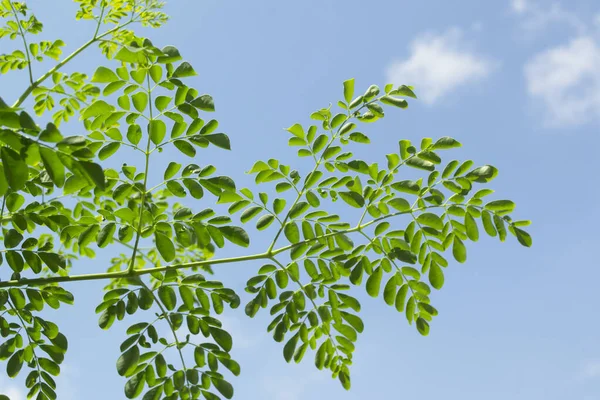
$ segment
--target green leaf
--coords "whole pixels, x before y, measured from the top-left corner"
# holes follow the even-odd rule
[[[177,173],[181,168],[181,164],[174,162],[170,162],[165,171],[163,176],[164,180],[166,180],[170,179],[176,175]]]
[[[268,228],[276,218],[273,215],[269,214],[265,215],[260,218],[259,219],[256,224],[256,228],[259,230],[263,230]]]
[[[250,243],[249,237],[246,231],[240,227],[230,226],[223,226],[218,229],[226,239],[235,244],[242,247],[248,247]]]
[[[6,205],[7,209],[11,212],[15,212],[21,208],[25,201],[25,198],[21,195],[15,192],[13,192],[6,196]]]
[[[520,244],[521,244],[526,247],[531,247],[532,243],[532,239],[530,235],[527,232],[516,227],[512,227],[518,240]]]
[[[430,266],[429,273],[429,280],[431,284],[434,288],[439,290],[443,287],[444,281],[444,275],[442,269],[437,263],[438,262],[432,262]]]
[[[228,136],[226,134],[222,133],[215,133],[217,134],[213,134],[202,136],[206,139],[212,144],[216,146],[227,150],[231,150],[230,140]]]
[[[410,211],[411,207],[410,203],[406,200],[402,198],[394,198],[390,200],[389,200],[387,204],[397,210],[401,212]]]
[[[253,206],[248,208],[241,214],[240,219],[242,223],[245,223],[251,220],[263,211],[262,207],[257,206]]]
[[[299,202],[293,206],[290,210],[289,213],[289,217],[292,219],[296,218],[303,214],[305,212],[310,208],[309,204],[305,202]]]
[[[509,200],[495,200],[497,201],[492,201],[488,203],[484,206],[484,208],[491,211],[500,212],[506,212],[513,211],[515,207],[515,203]]]
[[[294,222],[289,222],[285,225],[284,229],[284,233],[287,239],[292,243],[298,243],[300,240],[300,236],[299,229],[296,223]]]
[[[16,377],[19,373],[23,365],[22,355],[23,351],[22,350],[13,354],[11,358],[9,360],[6,368],[8,377],[12,378]]]
[[[429,161],[426,161],[422,159],[414,157],[412,157],[406,161],[406,165],[418,169],[430,171],[434,171],[435,169],[435,164]]]
[[[453,247],[452,251],[454,257],[458,262],[463,263],[465,262],[467,257],[466,248],[464,244],[461,239],[457,236],[455,234],[453,241]]]
[[[79,161],[79,163],[87,175],[87,176],[101,191],[105,190],[105,186],[106,184],[105,180],[105,176],[101,166],[95,163],[86,161]]]
[[[489,182],[494,179],[498,175],[498,171],[495,167],[488,165],[479,167],[466,174],[466,178],[472,181],[481,183],[485,183]]]
[[[295,124],[290,127],[286,130],[295,136],[299,138],[304,139],[305,135],[304,131],[301,125],[299,124]]]
[[[184,140],[175,140],[173,143],[176,148],[181,152],[189,157],[194,157],[196,154],[196,149],[188,142]]]
[[[25,185],[29,178],[29,170],[27,165],[17,152],[7,147],[2,147],[0,150],[0,155],[2,162],[5,177],[10,187],[14,190],[21,190]]]
[[[344,96],[346,103],[350,103],[352,101],[354,94],[355,81],[354,78],[353,78],[343,82],[344,90]]]
[[[488,211],[484,210],[482,213],[481,217],[483,225],[485,230],[488,235],[493,237],[497,236],[497,232],[493,221],[493,215]]]
[[[443,137],[439,139],[433,144],[432,150],[442,149],[445,149],[458,148],[462,146],[461,143],[454,139],[450,137]]]
[[[169,311],[174,309],[176,305],[177,301],[177,297],[174,289],[170,286],[161,285],[158,290],[158,296],[160,300]]]
[[[223,379],[214,378],[213,377],[212,382],[215,387],[222,395],[228,399],[232,398],[234,394],[234,390],[231,384]],[[217,398],[213,399],[209,399],[212,400],[216,400]]]
[[[231,335],[226,331],[222,329],[210,326],[210,335],[214,338],[215,342],[221,346],[224,350],[228,352],[232,350],[233,341]]]
[[[132,399],[138,397],[142,392],[144,388],[145,382],[145,372],[140,372],[132,377],[131,379],[127,381],[124,391],[127,398]]]
[[[341,199],[348,204],[353,207],[357,208],[361,208],[365,205],[365,201],[363,197],[359,194],[355,192],[347,191],[349,192],[340,192],[338,193]]]
[[[297,345],[299,336],[298,335],[294,335],[285,345],[283,349],[283,353],[285,361],[289,363],[292,359]]]
[[[137,367],[140,356],[140,352],[137,345],[133,346],[122,354],[117,361],[117,371],[120,376],[129,376]]]
[[[390,252],[390,256],[404,262],[411,264],[415,264],[417,261],[417,257],[415,254],[408,250],[404,250],[399,248],[395,248]]]
[[[131,96],[131,99],[136,110],[141,113],[144,111],[148,104],[148,97],[147,93],[143,92],[138,92]]]
[[[42,162],[50,178],[55,185],[59,187],[63,187],[65,180],[65,170],[64,166],[56,154],[56,152],[49,148],[40,145],[39,150]]]
[[[7,231],[4,237],[4,244],[6,248],[13,248],[17,246],[23,239],[23,235],[16,230],[15,229],[11,229]]]
[[[381,98],[381,102],[384,104],[390,105],[404,109],[408,107],[408,103],[406,100],[397,98],[392,96],[386,95]]]
[[[465,215],[465,226],[467,235],[469,239],[473,241],[477,241],[479,238],[479,232],[477,224],[475,219],[468,211]]]
[[[408,292],[409,288],[407,284],[403,284],[399,289],[396,295],[395,302],[395,308],[396,308],[398,312],[403,312],[405,307],[406,299]]]
[[[113,237],[116,230],[116,224],[112,222],[106,225],[102,228],[98,234],[97,239],[97,243],[98,247],[103,248],[107,246],[109,244]]]
[[[95,72],[92,78],[91,82],[96,83],[109,83],[114,82],[119,80],[119,78],[111,69],[101,66],[95,71]]]
[[[397,288],[397,279],[395,275],[389,279],[384,288],[383,296],[384,300],[387,304],[391,306],[394,305],[396,296]]]
[[[98,154],[98,158],[101,160],[104,160],[108,158],[118,151],[118,148],[119,150],[121,144],[117,142],[113,142],[108,144],[101,149],[100,150]]]
[[[377,297],[379,294],[383,273],[382,267],[377,267],[373,272],[366,282],[366,289],[368,294],[373,297]]]
[[[412,194],[416,195],[419,194],[420,190],[420,185],[415,181],[406,180],[404,181],[396,182],[391,185],[392,189],[396,190],[400,192]]]
[[[427,226],[438,230],[442,230],[444,226],[444,224],[441,218],[435,214],[426,212],[419,215],[416,220],[419,224]]]
[[[191,65],[187,62],[182,62],[176,69],[173,73],[172,77],[175,78],[182,78],[196,76],[197,74]]]
[[[418,318],[416,322],[417,328],[417,329],[421,335],[426,336],[429,334],[430,328],[429,323],[423,318]]]
[[[165,261],[170,262],[174,260],[176,255],[175,248],[174,244],[168,236],[163,233],[156,231],[155,234],[155,242],[158,250],[161,256]]]
[[[215,111],[214,101],[213,98],[209,95],[203,95],[193,100],[190,104],[196,108],[202,110],[202,111],[211,112]]]
[[[165,123],[161,120],[151,120],[149,124],[148,129],[150,136],[151,141],[156,145],[159,145],[163,140],[166,134],[167,128]]]

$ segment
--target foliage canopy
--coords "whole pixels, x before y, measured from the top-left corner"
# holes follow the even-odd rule
[[[388,109],[407,109],[407,98],[416,98],[411,86],[369,86],[365,92],[355,92],[354,79],[343,83],[343,99],[310,115],[314,125],[294,124],[288,128],[290,146],[298,147],[297,156],[313,159],[313,169],[302,172],[276,159],[256,161],[249,172],[264,191],[238,187],[232,178],[218,174],[215,166],[194,164],[198,152],[230,150],[230,139],[207,114],[215,110],[213,99],[184,83],[197,73],[174,46],[159,47],[134,33],[134,25],[161,27],[168,19],[159,0],[75,0],[80,7],[75,18],[96,24],[94,36],[70,55],[62,56],[63,40],[35,41],[43,26],[23,1],[0,0],[0,37],[23,46],[0,56],[0,71],[28,70],[28,86],[11,106],[0,98],[0,187],[3,248],[0,252],[0,357],[10,378],[26,373],[27,398],[55,400],[56,377],[68,351],[68,340],[56,324],[44,318],[44,310],[74,304],[73,295],[62,285],[67,282],[105,280],[104,300],[96,308],[102,330],[134,314],[144,321],[130,325],[115,367],[124,380],[126,398],[163,399],[232,398],[234,390],[227,376],[241,374],[240,366],[230,355],[234,340],[218,320],[225,307],[237,308],[243,302],[238,293],[210,277],[214,266],[260,259],[264,265],[248,279],[244,309],[249,318],[266,308],[273,318],[267,329],[282,346],[284,360],[299,362],[310,352],[317,369],[327,369],[348,390],[354,345],[364,326],[360,316],[361,304],[351,293],[359,289],[397,309],[423,335],[428,335],[432,319],[439,313],[429,300],[432,289],[442,289],[450,257],[463,264],[467,257],[466,243],[478,241],[481,230],[503,242],[510,232],[523,246],[531,246],[531,238],[523,229],[530,221],[514,221],[510,215],[516,206],[511,200],[486,200],[494,191],[484,186],[498,175],[493,165],[474,167],[472,160],[443,162],[439,154],[462,145],[451,137],[425,138],[418,144],[400,139],[398,151],[385,156],[382,165],[354,158],[352,146],[369,144],[368,125],[384,117]],[[224,258],[214,256],[227,246],[249,247],[248,226],[274,238],[263,253]],[[107,61],[93,71],[64,73],[60,69],[92,46],[98,46]],[[106,247],[123,249],[103,273],[78,274],[78,266]],[[161,177],[148,174],[151,161],[172,154],[167,147],[183,154],[170,162]],[[35,80],[34,63],[48,59],[57,60],[52,68]],[[357,212],[357,223],[348,221],[331,211],[345,206]],[[65,134],[78,120],[87,134],[73,137]],[[400,168],[415,170],[414,179],[397,178]],[[109,169],[108,160],[141,160]],[[23,110],[26,100],[32,100],[32,106]]]

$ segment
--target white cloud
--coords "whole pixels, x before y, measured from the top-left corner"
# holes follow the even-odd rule
[[[577,14],[565,9],[560,3],[556,2],[543,4],[535,0],[511,0],[511,10],[522,18],[522,28],[529,32],[534,34],[539,33],[552,24],[562,24],[575,30],[580,34],[586,33],[588,29],[587,26]]]
[[[7,379],[0,375],[0,394],[7,396],[12,400],[26,400],[26,395],[23,389],[15,383],[9,383]]]
[[[511,3],[511,7],[514,12],[518,14],[522,14],[528,10],[528,4],[526,0],[512,0]]]
[[[555,47],[537,54],[528,61],[525,67],[528,94],[535,100],[539,101],[545,107],[546,125],[555,126],[580,125],[600,117],[600,45],[592,36],[581,36],[571,40],[568,44]]]
[[[396,84],[414,85],[419,96],[425,103],[432,104],[461,86],[486,78],[495,67],[495,63],[485,57],[474,52],[468,42],[464,39],[462,31],[457,28],[453,28],[440,35],[428,33],[416,38],[410,46],[411,55],[407,60],[394,62],[387,69],[387,80]]]

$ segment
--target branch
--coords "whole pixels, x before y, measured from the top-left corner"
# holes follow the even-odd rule
[[[130,20],[111,29],[102,34],[91,39],[80,47],[39,78],[31,84],[23,93],[12,106],[12,108],[17,108],[25,101],[32,91],[66,64],[90,46],[102,38],[111,34],[134,22],[134,20]]]

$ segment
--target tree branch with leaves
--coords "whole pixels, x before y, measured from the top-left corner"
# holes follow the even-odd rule
[[[357,94],[353,78],[343,83],[343,100],[309,115],[313,125],[297,123],[288,128],[290,146],[315,163],[305,173],[274,158],[257,162],[249,169],[257,188],[239,188],[231,177],[219,175],[215,166],[194,164],[199,152],[230,150],[230,137],[218,131],[219,122],[206,116],[215,109],[213,98],[184,83],[197,73],[174,46],[159,47],[130,31],[137,25],[159,27],[168,20],[157,0],[80,0],[76,18],[95,22],[94,35],[73,53],[62,58],[62,40],[36,43],[32,38],[44,28],[24,2],[0,0],[0,38],[21,39],[24,49],[0,55],[0,72],[28,68],[31,81],[11,107],[0,98],[0,186],[3,247],[0,251],[0,360],[5,360],[8,377],[26,374],[27,398],[56,399],[56,377],[68,351],[68,340],[57,325],[43,318],[44,309],[74,304],[74,298],[64,286],[92,279],[106,282],[103,300],[96,309],[102,330],[134,314],[146,320],[129,325],[117,364],[117,373],[126,379],[124,391],[127,398],[164,399],[232,398],[234,392],[228,376],[241,374],[240,365],[230,357],[234,341],[218,318],[226,306],[236,309],[245,298],[245,315],[252,317],[268,307],[272,320],[267,329],[282,346],[284,360],[299,362],[310,352],[318,369],[327,369],[349,390],[350,370],[357,340],[364,327],[356,294],[363,291],[397,309],[424,336],[437,312],[431,301],[432,289],[441,289],[452,258],[461,263],[467,261],[466,243],[478,241],[480,229],[504,242],[509,233],[523,245],[531,246],[531,238],[523,229],[530,221],[513,220],[514,202],[500,199],[486,200],[494,192],[485,186],[497,176],[497,169],[488,165],[475,168],[472,160],[443,162],[440,154],[462,145],[451,137],[425,138],[417,145],[406,139],[379,163],[360,160],[351,153],[354,146],[369,145],[368,125],[382,119],[389,109],[406,109],[414,88],[403,85],[372,86]],[[263,266],[248,278],[244,295],[210,278],[214,268],[227,264],[261,260]],[[58,71],[96,44],[108,62],[92,71],[65,74]],[[219,257],[228,246],[250,247],[250,232],[272,238],[265,251],[233,257]],[[101,272],[80,273],[81,265],[107,247],[119,253]],[[49,71],[34,80],[32,64],[47,57],[57,61]],[[134,154],[143,155],[139,164],[125,164],[119,169],[109,168],[105,161],[115,156],[135,160]],[[161,157],[170,162],[161,177],[149,173],[149,165]],[[344,206],[357,218],[352,222],[332,211]],[[73,137],[63,132],[81,124],[87,134]],[[35,120],[51,111],[53,121],[42,127]],[[399,170],[413,169],[415,179],[398,179]],[[33,106],[24,106],[32,95]]]

